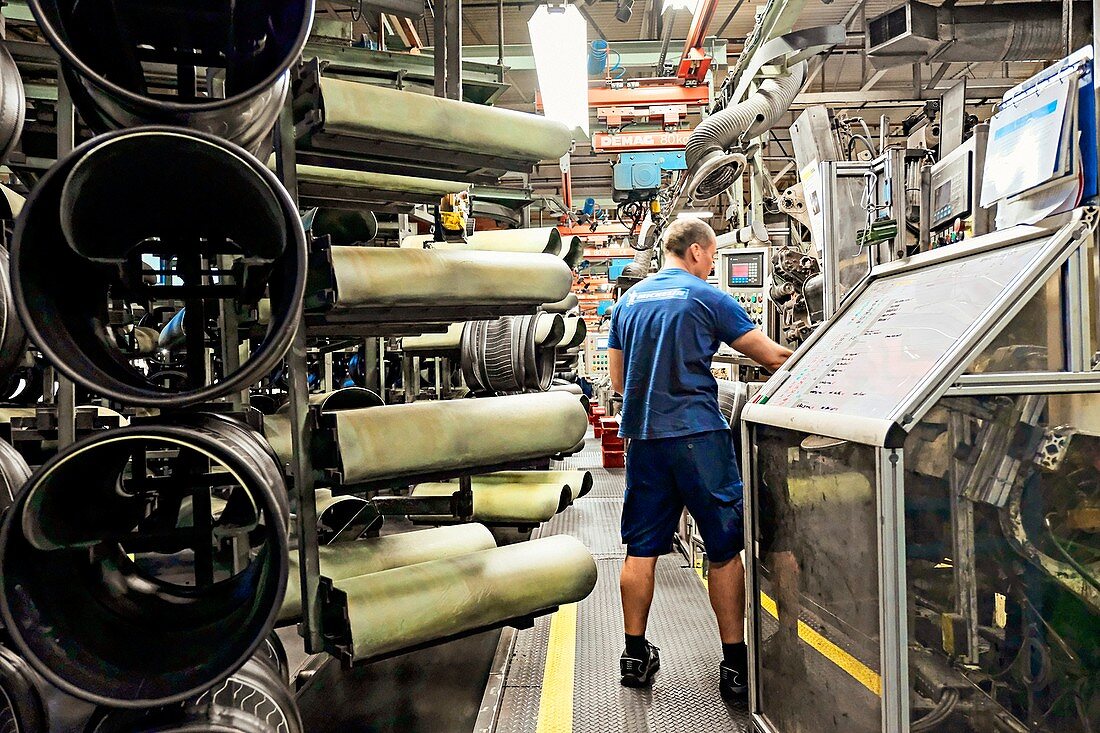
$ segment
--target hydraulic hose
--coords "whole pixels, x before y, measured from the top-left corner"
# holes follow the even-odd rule
[[[790,69],[789,75],[781,78],[765,80],[753,95],[736,105],[718,112],[705,119],[691,134],[685,148],[688,170],[697,181],[693,183],[696,199],[707,199],[716,196],[730,186],[740,172],[732,159],[723,164],[726,151],[735,146],[742,137],[749,139],[757,137],[771,128],[788,109],[801,88],[805,77],[806,63],[801,62]]]

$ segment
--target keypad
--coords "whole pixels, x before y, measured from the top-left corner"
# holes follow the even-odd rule
[[[746,263],[738,263],[740,266],[738,274],[731,273],[729,279],[729,285],[733,287],[747,285],[760,282],[760,263],[756,260]],[[743,273],[745,268],[747,268],[747,273]]]

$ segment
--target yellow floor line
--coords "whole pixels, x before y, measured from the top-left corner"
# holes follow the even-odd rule
[[[846,672],[857,681],[877,696],[881,696],[881,679],[879,675],[843,649],[800,620],[798,624],[798,632],[800,638],[834,664]],[[778,612],[775,600],[761,592],[761,605],[769,614],[778,619]]]
[[[800,620],[798,624],[799,637],[810,646],[877,696],[881,697],[881,676],[853,656]],[[761,591],[761,607],[774,618],[778,619],[777,603],[769,596]],[[703,575],[702,568],[695,568],[705,587],[709,588],[707,580]]]
[[[562,606],[551,618],[545,667],[542,685],[536,733],[572,733],[573,721],[573,700],[576,647],[577,608],[575,603]]]

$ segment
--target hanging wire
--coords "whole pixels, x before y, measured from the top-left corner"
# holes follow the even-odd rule
[[[358,0],[356,8],[352,10],[351,18],[352,22],[358,22],[362,19],[363,15],[363,0]]]
[[[1050,540],[1067,562],[1082,578],[1087,583],[1096,590],[1100,591],[1100,582],[1070,554],[1066,548],[1061,543],[1054,533],[1049,515],[1043,519],[1049,535]]]

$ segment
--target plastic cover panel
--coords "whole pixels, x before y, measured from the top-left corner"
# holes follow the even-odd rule
[[[846,441],[826,440],[798,432],[758,425],[756,429],[757,458],[754,467],[754,534],[758,550],[752,568],[759,609],[754,630],[758,650],[757,685],[762,714],[779,733],[810,731],[817,733],[876,733],[881,729],[878,558],[875,448]]]
[[[1029,270],[1051,240],[1049,236],[959,259],[951,260],[875,279],[828,327],[820,340],[792,366],[789,377],[771,391],[769,406],[821,411],[870,418],[887,419],[904,409],[907,397],[970,331],[983,313],[1000,300],[1011,295],[1009,289],[1016,276]]]
[[[1065,371],[1065,333],[1060,296],[1060,283],[1063,275],[1059,272],[1052,276],[1047,283],[1028,303],[969,367],[966,373],[993,373]]]
[[[857,176],[849,175],[838,175],[833,182],[831,208],[826,214],[830,240],[834,253],[826,267],[836,266],[836,304],[842,303],[856,286],[868,276],[871,268],[868,250],[858,245],[857,231],[865,226],[866,212],[861,201],[868,187],[862,173]]]

